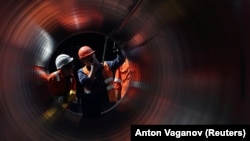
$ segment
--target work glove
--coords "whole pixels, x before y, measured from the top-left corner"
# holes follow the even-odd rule
[[[67,97],[66,102],[68,103],[72,102],[76,100],[76,91],[74,90],[70,90],[70,91]]]

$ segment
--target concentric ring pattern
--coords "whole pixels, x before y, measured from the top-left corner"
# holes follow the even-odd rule
[[[41,140],[115,140],[130,140],[130,125],[135,124],[241,124],[249,123],[249,60],[249,23],[250,3],[245,0],[192,0],[101,0],[59,0],[41,1],[35,0],[31,1],[25,0],[19,1],[9,0],[1,3],[0,10],[0,97],[0,138],[5,141],[18,140],[32,141]],[[108,37],[120,44],[129,60],[135,63],[131,77],[131,84],[126,95],[118,105],[98,118],[90,119],[83,119],[78,115],[69,111],[61,111],[55,116],[48,118],[45,113],[51,108],[47,101],[47,90],[43,85],[42,73],[46,73],[51,58],[62,42],[73,35],[90,32],[99,33]],[[36,67],[45,69],[45,72],[37,71]]]

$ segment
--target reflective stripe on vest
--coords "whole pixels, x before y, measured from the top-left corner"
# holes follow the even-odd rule
[[[114,82],[121,83],[121,79],[117,78],[114,78]]]
[[[116,102],[117,100],[116,95],[115,97],[115,92],[113,82],[113,74],[112,70],[111,70],[106,62],[104,62],[103,67],[104,67],[102,72],[104,79],[104,81],[106,85],[106,89],[108,93],[109,101],[112,102]],[[86,66],[82,68],[84,69],[82,69],[85,74],[88,75],[89,73],[89,72],[86,67]],[[85,93],[89,92],[90,94],[90,90],[87,90],[86,88],[84,89]]]
[[[104,81],[106,84],[114,80],[113,79],[112,77],[109,77],[104,80]]]
[[[108,87],[107,85],[107,90],[109,90],[115,87],[113,85],[109,85]]]
[[[103,65],[104,69],[103,70],[103,75],[105,79],[106,86],[106,90],[107,89],[110,102],[114,102],[118,100],[117,99],[115,93],[113,81],[113,74],[112,70],[111,70],[106,62],[106,60]]]
[[[55,73],[54,73],[57,81],[59,82],[61,79],[59,74],[60,73],[56,71]],[[70,83],[73,83],[73,78],[70,78]]]

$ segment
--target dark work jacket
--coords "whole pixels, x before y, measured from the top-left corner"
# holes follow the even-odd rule
[[[103,64],[99,64],[93,81],[91,81],[83,71],[83,67],[78,70],[78,78],[81,85],[82,89],[85,87],[90,88],[90,93],[88,94],[86,94],[83,89],[82,99],[81,97],[82,100],[81,102],[82,104],[82,109],[83,115],[90,116],[94,116],[99,115],[102,111],[102,104],[108,101],[106,86],[105,81],[104,83],[104,78],[102,74],[103,66]],[[117,55],[117,56],[114,60],[110,61],[106,61],[106,62],[109,67],[113,72],[122,65],[125,60],[125,57],[122,55]]]

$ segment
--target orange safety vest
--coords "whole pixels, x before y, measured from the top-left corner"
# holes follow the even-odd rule
[[[130,80],[130,71],[129,62],[127,58],[124,63],[117,69],[115,73],[114,84],[114,88],[118,91],[118,95],[122,96],[120,97],[122,98],[125,94],[126,93],[129,86]]]
[[[70,78],[70,83],[68,87],[68,89],[66,89],[67,87],[66,79],[62,76],[61,71],[62,70],[57,70],[59,71],[56,71],[50,74],[47,79],[48,79],[49,85],[50,90],[52,94],[53,95],[57,96],[64,95],[66,91],[70,96],[72,92],[72,91],[76,91],[76,81],[72,73],[72,76]],[[75,92],[74,93],[75,95]]]
[[[111,70],[106,62],[104,62],[103,67],[104,67],[102,72],[103,78],[104,76],[104,81],[106,85],[106,89],[108,93],[108,97],[110,102],[116,102],[117,100],[115,93],[113,81],[113,74],[112,70]],[[86,75],[90,75],[88,74],[90,73],[86,66],[84,68],[83,66],[83,71]]]

